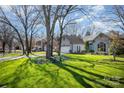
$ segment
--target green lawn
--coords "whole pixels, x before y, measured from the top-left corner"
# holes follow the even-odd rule
[[[32,54],[45,54],[47,53],[43,51],[41,52],[32,52]]]
[[[77,88],[84,87],[124,87],[124,57],[118,57],[116,62],[112,61],[112,56],[94,55],[84,55],[70,54],[66,54],[66,59],[61,63],[53,63],[49,62],[41,64],[35,63],[39,60],[41,60],[41,58],[34,58],[30,61],[29,59],[25,58],[20,59],[11,61],[1,62],[0,65],[0,86],[3,87],[44,87],[48,88],[49,87],[54,88],[52,87],[57,88],[57,87],[61,88],[68,87],[66,88],[74,87],[72,88],[79,87]],[[42,60],[46,61],[43,57]]]
[[[1,53],[0,58],[11,57],[21,56],[23,54],[19,53],[7,53],[3,55]]]
[[[22,56],[22,52],[20,51],[21,52],[11,53],[7,53],[4,55],[3,56],[1,53],[0,58],[13,57]],[[36,55],[45,54],[47,52],[31,52],[33,53],[29,55]]]

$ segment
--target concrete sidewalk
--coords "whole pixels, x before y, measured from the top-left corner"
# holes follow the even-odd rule
[[[0,58],[0,62],[4,61],[13,60],[19,59],[22,58],[29,58],[25,55],[23,56],[12,57],[8,57]],[[28,56],[32,58],[33,57],[45,56],[45,54],[42,54],[38,55],[32,55]]]

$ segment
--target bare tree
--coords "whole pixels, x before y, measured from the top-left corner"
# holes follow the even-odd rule
[[[112,13],[117,17],[113,19],[112,18],[113,22],[117,23],[117,24],[124,32],[124,6],[119,6],[121,5],[117,6],[113,6],[113,10]]]
[[[60,32],[59,39],[59,47],[58,54],[60,57],[61,53],[61,44],[62,40],[63,32],[66,27],[71,24],[75,24],[74,23],[75,18],[72,18],[68,20],[66,19],[69,14],[72,13],[76,6],[69,5],[67,6],[62,6],[60,12],[59,18],[58,19]]]
[[[14,29],[9,29],[10,34],[9,32],[9,39],[8,37],[9,41],[8,39],[7,43],[9,51],[10,54],[12,51],[14,41],[16,33],[15,35],[15,32],[12,30]],[[11,30],[11,31],[10,32],[10,30]]]
[[[22,45],[23,53],[24,54],[25,54],[23,41],[21,37],[20,31],[13,25],[15,24],[12,24],[11,20],[8,18],[6,13],[5,13],[3,8],[1,7],[0,6],[0,11],[1,13],[0,18],[0,22],[4,23],[12,27],[17,34],[21,45]]]
[[[47,5],[45,6],[44,4],[42,7],[41,5],[41,10],[43,11],[41,11],[44,18],[43,17],[45,26],[46,29],[47,37],[47,45],[46,54],[46,58],[49,58],[47,59],[51,58],[53,51],[53,47],[52,49],[53,43],[54,30],[56,23],[56,22],[58,18],[58,16],[59,10],[61,6],[57,5],[59,6],[55,6]]]
[[[59,18],[58,19],[60,31],[59,40],[59,49],[58,54],[60,57],[61,53],[61,44],[62,40],[63,32],[65,29],[66,28],[68,27],[69,29],[71,25],[72,27],[71,26],[72,29],[70,30],[75,31],[77,31],[76,24],[76,20],[81,18],[77,17],[70,17],[69,19],[69,16],[71,16],[76,13],[80,12],[84,15],[86,15],[86,14],[82,6],[66,5],[67,6],[62,6],[60,12]]]
[[[20,42],[22,46],[23,52],[23,54],[26,54],[28,56],[31,51],[31,48],[32,36],[34,33],[36,27],[39,22],[37,22],[39,17],[39,12],[36,11],[34,7],[35,6],[29,6],[23,5],[25,6],[10,6],[10,11],[13,15],[15,18],[17,22],[18,26],[14,24],[14,22],[10,19],[8,18],[6,13],[5,12],[2,8],[0,8],[2,15],[0,18],[0,22],[6,23],[7,24],[13,28],[16,32],[19,38]],[[22,34],[23,34],[25,38],[24,37],[25,44],[23,41]],[[24,44],[26,47],[26,52],[25,49]]]
[[[13,41],[13,37],[14,39],[15,34],[11,28],[11,27],[5,24],[1,23],[0,26],[0,40],[2,43],[2,47],[3,55],[5,53],[5,49],[6,45],[8,45],[9,51],[10,52],[11,52]]]
[[[117,32],[113,32],[110,36],[112,40],[110,47],[110,52],[112,52],[114,61],[116,60],[116,56],[119,50],[119,48],[122,46],[121,43],[122,45],[121,40],[119,36],[119,33]]]

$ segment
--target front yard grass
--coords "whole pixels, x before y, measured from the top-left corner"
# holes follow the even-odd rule
[[[114,62],[112,56],[104,55],[85,55],[71,54],[67,54],[65,55],[66,59],[61,62],[63,63],[54,63],[50,62],[39,64],[41,63],[36,63],[39,58],[34,58],[31,60],[30,60],[27,58],[22,58],[17,60],[2,62],[0,64],[0,87],[19,87],[28,88],[26,87],[32,88],[37,87],[54,88],[58,88],[56,87],[62,88],[66,88],[64,87],[70,88],[91,87],[89,88],[96,87],[124,87],[124,57],[117,57],[117,61]]]
[[[13,57],[15,57],[22,56],[22,52],[20,51],[21,52],[11,53],[6,53],[3,55],[4,54],[0,54],[0,58]],[[44,51],[40,52],[33,52],[29,55],[32,56],[30,55],[35,55],[46,54],[46,52],[42,52]]]
[[[0,58],[11,57],[15,57],[23,55],[20,53],[7,53],[3,55],[1,53]]]

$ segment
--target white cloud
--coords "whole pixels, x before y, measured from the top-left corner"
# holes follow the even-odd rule
[[[108,32],[108,31],[113,29],[113,24],[107,25],[110,23],[106,22],[96,21],[94,21],[92,25],[94,25],[96,28],[96,32]]]
[[[76,22],[79,23],[91,17],[90,15],[86,15],[88,16],[85,15],[83,16],[81,16],[78,20],[77,18]]]
[[[99,12],[104,10],[104,6],[96,5],[98,6],[93,6],[92,8],[94,12]]]
[[[98,21],[94,21],[93,24],[94,25],[97,27],[105,28],[103,27],[105,27],[105,23],[104,25],[103,23]]]
[[[1,6],[4,10],[9,11],[10,7],[9,5],[3,5]]]
[[[78,23],[79,23],[83,21],[84,19],[85,18],[81,18],[76,20],[74,20]]]
[[[105,9],[104,6],[100,5],[95,5],[97,6],[87,6],[87,8],[89,12],[90,13],[86,16],[87,15],[84,15],[79,19],[76,20],[77,23],[81,22],[87,19],[92,17],[93,16],[97,16],[95,17],[100,16],[101,13],[104,12]],[[77,16],[77,14],[74,15]]]
[[[75,17],[79,16],[79,14],[77,13],[75,13],[74,16]]]
[[[88,6],[89,11],[90,10],[89,14],[92,16],[98,16],[102,13],[103,13],[105,9],[104,6],[100,5],[96,5],[98,6]]]

